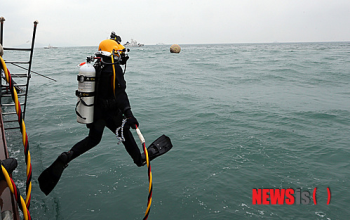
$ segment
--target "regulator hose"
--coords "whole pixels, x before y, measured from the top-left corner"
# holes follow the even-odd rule
[[[22,139],[24,148],[25,159],[26,165],[26,173],[27,177],[26,182],[26,198],[25,202],[27,209],[29,209],[31,200],[31,192],[32,186],[31,182],[32,176],[32,171],[31,158],[29,150],[29,146],[28,137],[26,132],[26,128],[22,115],[21,106],[19,101],[18,98],[17,92],[13,84],[12,78],[6,66],[6,64],[2,57],[0,55],[0,58],[1,64],[5,74],[6,80],[9,85],[13,101],[14,101],[15,105],[16,112],[18,117],[18,121],[22,135]]]
[[[115,68],[114,64],[115,66],[114,61],[114,49],[111,54],[111,59],[113,71],[113,93],[115,97],[115,83],[116,77]]]
[[[113,92],[115,96],[115,83],[116,79],[115,66],[113,65],[117,64],[121,64],[120,63],[118,60],[115,64],[114,59],[115,51],[114,49],[111,53],[111,62],[113,70]],[[126,71],[126,63],[125,61],[125,64],[124,75]],[[120,51],[116,51],[118,52],[118,56],[121,56],[119,52]]]

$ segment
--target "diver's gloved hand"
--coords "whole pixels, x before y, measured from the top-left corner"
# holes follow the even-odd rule
[[[131,109],[127,109],[129,110],[126,110],[124,114],[127,119],[127,122],[126,122],[128,126],[134,129],[136,129],[136,125],[138,128],[139,124],[137,120],[133,115]]]
[[[139,124],[136,118],[134,117],[129,117],[131,118],[127,118],[127,123],[131,128],[136,129],[136,125],[138,128]]]

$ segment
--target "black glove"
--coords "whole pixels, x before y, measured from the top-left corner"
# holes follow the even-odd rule
[[[124,114],[127,119],[127,122],[126,122],[129,128],[130,127],[134,129],[136,129],[136,125],[138,128],[139,124],[137,120],[133,115],[131,111],[131,109],[127,109],[129,110],[126,110]]]

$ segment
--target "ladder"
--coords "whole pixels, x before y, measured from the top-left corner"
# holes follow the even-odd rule
[[[35,38],[38,21],[34,21],[33,36],[32,34],[31,47],[29,48],[10,48],[4,47],[3,40],[3,27],[5,19],[2,17],[0,17],[1,26],[0,39],[0,44],[3,46],[4,54],[8,51],[16,51],[17,54],[23,53],[27,53],[30,61],[9,61],[5,60],[6,65],[8,68],[12,77],[13,83],[17,92],[18,96],[18,100],[21,106],[22,118],[25,119],[25,117],[27,102],[29,83],[31,76],[31,70]],[[15,104],[12,99],[10,89],[8,84],[4,76],[2,74],[0,81],[0,103],[2,111],[3,121],[5,130],[14,129],[19,129],[18,118],[15,108]],[[23,55],[21,54],[21,58]]]

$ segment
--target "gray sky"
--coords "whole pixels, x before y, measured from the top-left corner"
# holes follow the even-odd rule
[[[108,38],[111,31],[115,31],[122,39],[124,43],[132,38],[143,44],[154,44],[158,43],[175,44],[254,43],[289,42],[350,41],[350,0],[211,0],[179,0],[175,1],[167,0],[129,0],[121,1],[101,0],[97,1],[87,0],[59,0],[55,1],[39,0],[2,0],[0,8],[0,16],[5,17],[4,36],[4,46],[14,46],[24,44],[31,39],[33,21],[38,19],[36,46],[45,46],[49,44],[55,46],[96,46],[104,39]]]

